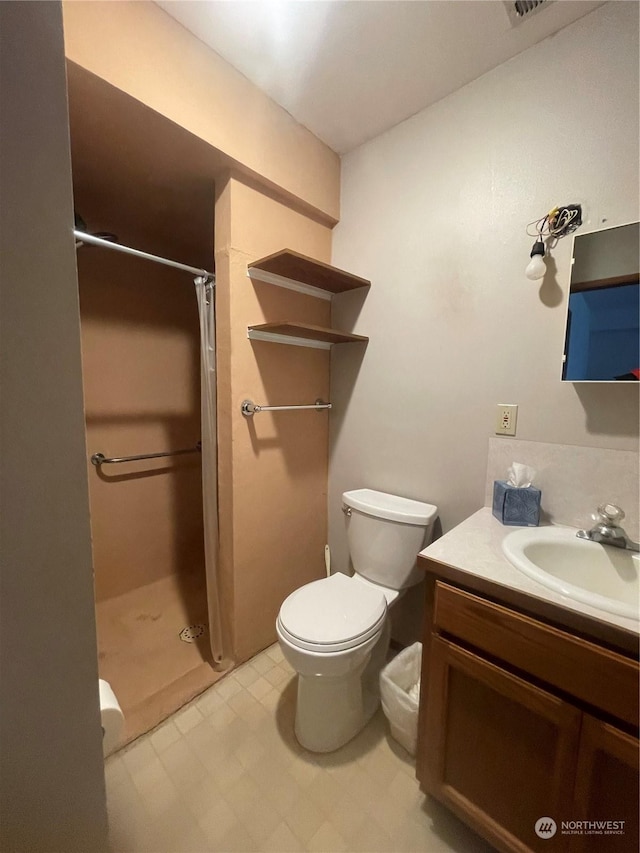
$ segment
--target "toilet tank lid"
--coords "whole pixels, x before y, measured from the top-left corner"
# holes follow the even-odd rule
[[[359,489],[343,493],[342,498],[344,504],[354,509],[373,516],[401,523],[428,526],[437,516],[438,510],[436,506],[426,503],[369,489]]]

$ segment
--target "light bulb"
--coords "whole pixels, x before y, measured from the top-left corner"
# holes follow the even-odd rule
[[[542,240],[537,240],[534,244],[530,255],[531,259],[525,270],[526,277],[531,280],[538,280],[543,278],[546,272],[546,265],[544,261],[545,249],[544,244]]]
[[[531,280],[538,280],[543,278],[546,272],[546,265],[542,255],[534,255],[527,266],[525,272],[526,277]]]

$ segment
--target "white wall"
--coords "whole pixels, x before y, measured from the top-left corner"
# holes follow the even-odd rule
[[[555,274],[548,275],[541,286],[523,277],[533,241],[524,228],[557,203],[582,202],[588,221],[585,230],[638,220],[638,4],[615,1],[601,8],[343,158],[341,220],[335,231],[333,263],[373,280],[369,295],[348,294],[335,299],[334,325],[372,337],[362,360],[356,347],[334,347],[332,370],[332,424],[329,503],[330,539],[336,567],[347,569],[347,553],[339,497],[345,489],[367,486],[437,503],[445,531],[483,505],[488,438],[494,431],[496,403],[518,403],[518,438],[577,445],[638,449],[638,387],[578,385],[560,382],[571,239],[562,240],[553,254]]]
[[[107,830],[98,693],[93,584],[82,392],[78,299],[72,226],[73,218],[61,10],[58,2],[0,2],[1,76],[0,172],[2,197],[0,232],[2,351],[1,610],[0,753],[0,848],[8,852],[98,853],[106,847]]]

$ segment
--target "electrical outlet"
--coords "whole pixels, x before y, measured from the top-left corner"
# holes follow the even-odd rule
[[[498,404],[497,409],[496,434],[516,436],[517,412],[518,406],[514,404]]]

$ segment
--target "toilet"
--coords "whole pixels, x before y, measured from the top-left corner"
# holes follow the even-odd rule
[[[416,567],[416,555],[431,540],[433,524],[438,512],[437,506],[369,489],[345,492],[342,496],[350,554],[355,573],[352,577],[340,572],[302,586],[287,597],[280,609],[276,624],[278,639],[285,658],[298,674],[295,733],[300,745],[313,752],[330,752],[344,745],[365,726],[379,705],[379,675],[386,659],[390,633],[388,610],[407,588],[419,583],[423,575]]]

